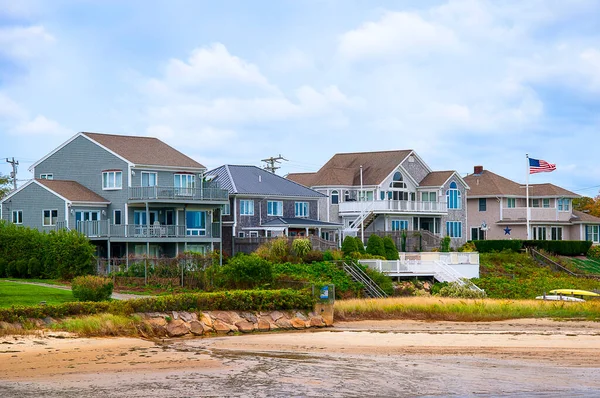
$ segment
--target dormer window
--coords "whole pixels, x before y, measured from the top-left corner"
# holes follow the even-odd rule
[[[394,174],[392,182],[390,184],[390,188],[405,189],[407,188],[407,186],[403,179],[403,178],[402,174],[398,171]]]

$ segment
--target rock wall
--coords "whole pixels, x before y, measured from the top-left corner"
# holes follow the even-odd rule
[[[167,335],[171,337],[179,337],[187,335],[194,335],[198,336],[205,335],[259,332],[278,330],[306,329],[306,328],[331,326],[333,322],[332,316],[318,306],[313,312],[301,311],[242,312],[228,311],[178,312],[163,312],[138,314],[151,326],[157,335]]]

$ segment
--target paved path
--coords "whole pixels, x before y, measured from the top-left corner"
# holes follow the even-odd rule
[[[59,289],[64,290],[71,290],[70,286],[50,284],[46,283],[34,282],[30,282],[15,280],[7,280],[7,282],[11,282],[23,284],[35,285],[39,286]],[[121,300],[126,300],[140,298],[144,298],[151,297],[153,296],[145,295],[128,294],[118,293],[113,293],[111,297],[112,299]]]

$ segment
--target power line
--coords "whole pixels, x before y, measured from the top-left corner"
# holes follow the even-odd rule
[[[274,174],[276,170],[281,168],[281,166],[276,166],[281,163],[281,159],[282,160],[288,161],[280,154],[276,157],[271,157],[266,159],[262,159],[261,161],[267,163],[264,167],[264,169],[269,171]]]
[[[10,176],[13,180],[13,186],[15,191],[17,188],[17,171],[19,163],[19,161],[16,161],[13,156],[11,161],[7,158],[6,157],[6,162],[12,165],[12,167],[13,171],[11,172]]]

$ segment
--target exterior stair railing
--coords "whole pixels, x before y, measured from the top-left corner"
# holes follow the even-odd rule
[[[354,281],[362,284],[366,295],[372,298],[384,298],[389,296],[382,290],[378,284],[374,281],[364,272],[362,268],[355,263],[351,261],[343,261],[339,264],[342,268]]]

